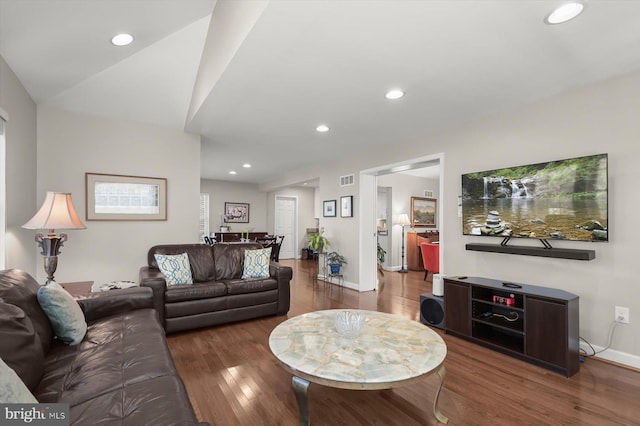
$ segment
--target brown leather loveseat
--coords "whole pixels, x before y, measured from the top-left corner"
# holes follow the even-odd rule
[[[269,277],[242,279],[245,251],[263,248],[259,243],[218,243],[211,246],[204,244],[189,244],[157,245],[148,250],[148,265],[140,269],[140,285],[153,288],[154,304],[167,333],[272,315],[283,315],[288,312],[290,305],[290,281],[292,277],[292,269],[273,261],[269,265]],[[167,286],[164,274],[159,270],[154,254],[176,255],[187,252],[194,284]]]
[[[18,376],[40,403],[56,403],[69,404],[70,425],[114,424],[121,425],[189,425],[198,423],[182,381],[177,372],[166,343],[164,332],[153,309],[152,292],[147,288],[133,288],[100,293],[91,298],[78,301],[85,317],[87,330],[82,342],[71,347],[55,338],[50,321],[37,300],[38,283],[24,271],[13,269],[0,271],[0,357]]]

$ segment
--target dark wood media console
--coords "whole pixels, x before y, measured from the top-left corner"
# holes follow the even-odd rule
[[[444,282],[445,326],[446,333],[460,337],[570,377],[579,371],[579,296],[561,290],[517,283],[506,283],[499,280],[477,277],[445,277]]]

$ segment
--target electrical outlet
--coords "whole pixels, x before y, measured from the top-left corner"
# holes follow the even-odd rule
[[[614,317],[615,321],[628,324],[630,321],[630,314],[629,309],[630,308],[626,307],[615,306]]]

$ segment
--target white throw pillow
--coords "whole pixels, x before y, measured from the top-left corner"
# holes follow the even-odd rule
[[[166,282],[168,286],[189,284],[193,284],[193,282],[188,255],[187,253],[183,253],[176,255],[154,254],[158,267],[165,277]]]
[[[261,249],[251,250],[245,250],[244,265],[242,279],[251,278],[265,278],[270,276],[269,271],[269,267],[271,251],[271,247]]]

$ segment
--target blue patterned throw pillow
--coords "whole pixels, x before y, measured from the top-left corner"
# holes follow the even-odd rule
[[[193,282],[188,255],[186,252],[181,254],[175,255],[154,254],[158,267],[165,277],[166,282],[168,286],[189,284],[193,284]]]
[[[37,294],[37,298],[41,307],[49,319],[56,337],[60,340],[68,345],[76,345],[80,343],[86,334],[87,326],[84,315],[76,300],[63,288],[57,283],[52,281],[45,286],[39,288]]]
[[[271,251],[271,247],[262,249],[250,250],[245,250],[244,265],[242,279],[251,278],[264,278],[269,277],[269,266]]]

